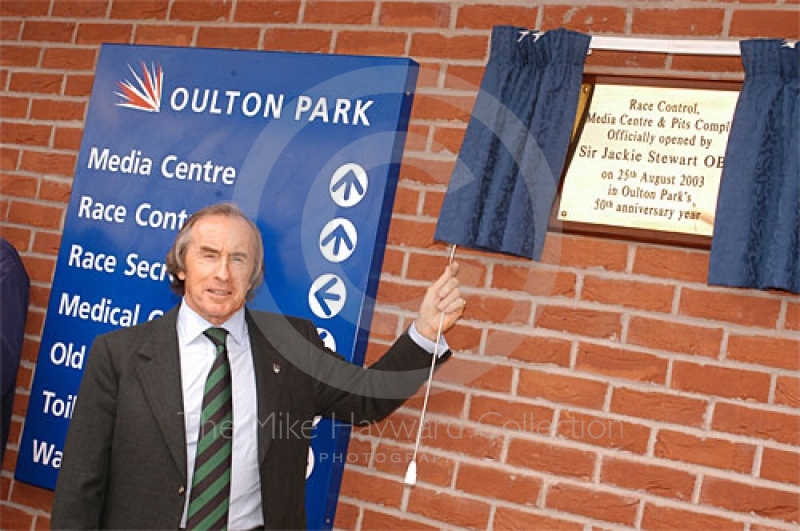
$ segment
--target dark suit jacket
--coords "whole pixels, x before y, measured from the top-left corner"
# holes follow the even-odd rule
[[[186,450],[182,393],[176,325],[177,308],[160,319],[97,337],[92,347],[69,428],[52,511],[51,528],[178,529],[184,506],[187,480]],[[378,362],[367,370],[348,363],[324,347],[312,323],[304,320],[260,312],[246,312],[255,370],[259,425],[258,446],[263,515],[266,529],[296,529],[305,527],[305,476],[310,432],[297,426],[309,426],[315,415],[334,416],[338,419],[359,422],[379,420],[393,411],[425,381],[432,358],[404,333]]]

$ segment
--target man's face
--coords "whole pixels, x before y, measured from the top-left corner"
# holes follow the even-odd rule
[[[190,242],[187,247],[185,257],[185,271],[179,272],[177,276],[185,282],[185,302],[196,312],[214,325],[220,325],[226,321],[237,311],[244,306],[251,279],[255,266],[255,241],[250,228],[246,222],[240,218],[220,215],[214,215],[200,219],[192,229]]]

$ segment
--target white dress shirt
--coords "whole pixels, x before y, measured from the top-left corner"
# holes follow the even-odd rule
[[[229,332],[227,343],[233,390],[233,438],[229,516],[229,529],[250,529],[264,525],[261,503],[260,480],[258,466],[257,399],[255,375],[248,330],[245,318],[245,310],[241,309],[220,326]],[[178,314],[177,322],[184,410],[185,435],[187,444],[187,468],[188,474],[185,506],[180,528],[185,528],[195,462],[205,383],[209,371],[216,355],[216,346],[202,333],[208,328],[213,326],[182,301]],[[423,337],[412,322],[408,335],[416,343],[431,354],[435,352],[435,342]],[[441,355],[449,349],[447,343],[442,335],[437,353]]]

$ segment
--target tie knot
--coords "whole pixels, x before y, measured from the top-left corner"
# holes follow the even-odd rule
[[[227,329],[215,327],[211,327],[204,331],[204,335],[209,338],[212,342],[217,348],[221,347],[226,348],[226,340],[228,333]]]

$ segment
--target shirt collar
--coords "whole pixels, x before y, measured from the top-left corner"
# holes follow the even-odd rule
[[[177,323],[177,328],[180,344],[187,344],[192,342],[202,335],[204,331],[210,327],[217,326],[210,323],[191,308],[183,299],[178,312]],[[218,327],[224,328],[228,331],[230,339],[242,346],[245,342],[247,331],[245,316],[245,309],[243,307],[235,313],[225,322]]]

